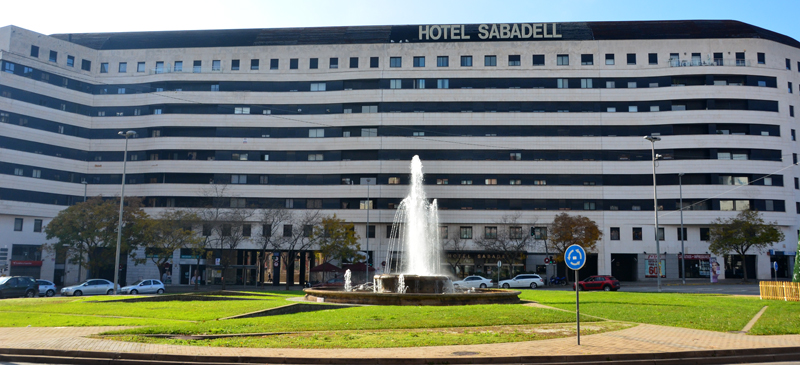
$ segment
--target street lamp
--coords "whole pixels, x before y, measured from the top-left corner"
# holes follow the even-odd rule
[[[365,283],[369,283],[369,259],[370,255],[369,250],[369,227],[370,225],[369,214],[371,206],[370,195],[370,187],[371,179],[367,178],[365,180],[367,184],[367,200],[366,204],[367,214],[366,239],[366,265]]]
[[[81,244],[79,251],[79,266],[78,279],[78,283],[82,282],[81,281],[82,267],[82,261],[83,255],[82,250],[82,246]],[[87,200],[87,192],[88,182],[84,179],[83,178],[81,182],[84,186],[84,195],[83,202],[85,203]]]
[[[135,137],[137,133],[134,131],[130,130],[126,132],[119,131],[118,134],[125,137],[125,146],[123,158],[123,167],[121,188],[120,203],[118,230],[115,258],[114,275],[114,295],[118,294],[120,263],[121,240],[123,219],[124,190],[125,184],[125,178],[127,154],[128,140],[131,137]]]
[[[682,283],[686,285],[685,274],[686,274],[685,267],[685,255],[686,255],[684,247],[684,242],[685,238],[683,222],[683,215],[682,192],[682,177],[685,173],[679,173],[679,194],[680,216],[680,226],[681,248],[681,253]]]
[[[660,250],[660,246],[658,234],[659,227],[658,220],[658,205],[657,194],[656,171],[656,159],[662,156],[658,155],[655,155],[654,143],[661,140],[661,137],[649,135],[643,138],[651,142],[653,173],[654,210],[655,228],[656,253],[657,269],[656,273],[658,292],[661,292],[661,271]]]

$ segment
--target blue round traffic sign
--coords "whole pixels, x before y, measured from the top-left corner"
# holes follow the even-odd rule
[[[584,265],[586,261],[586,252],[581,246],[577,245],[570,245],[565,251],[564,258],[566,264],[568,268],[573,270],[577,270],[581,269]]]

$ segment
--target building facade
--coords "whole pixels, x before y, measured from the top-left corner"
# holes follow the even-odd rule
[[[368,236],[372,264],[381,271],[396,207],[407,192],[409,159],[418,154],[423,161],[428,196],[438,200],[443,237],[462,240],[464,247],[446,253],[459,274],[488,273],[503,254],[484,250],[477,243],[509,225],[534,237],[524,254],[503,270],[545,272],[550,254],[545,247],[546,227],[557,213],[581,214],[595,221],[605,233],[585,273],[613,274],[623,280],[655,280],[656,260],[663,260],[663,278],[709,277],[708,227],[713,219],[733,217],[742,209],[757,209],[781,227],[786,238],[766,252],[750,252],[744,261],[728,255],[715,259],[725,267],[722,277],[738,277],[744,265],[759,279],[790,277],[797,248],[799,203],[795,105],[800,104],[800,42],[783,35],[737,21],[672,21],[384,26],[43,35],[14,26],[0,28],[0,246],[0,268],[70,284],[79,280],[78,267],[41,248],[46,241],[42,228],[61,210],[90,196],[119,196],[124,142],[117,132],[132,130],[138,135],[129,141],[125,196],[142,197],[148,213],[201,207],[210,185],[226,185],[228,209],[280,206],[297,212],[315,210],[354,222],[365,250]],[[661,256],[656,256],[651,147],[645,136],[656,135],[658,202]],[[175,252],[171,273],[187,283],[197,261],[189,252]],[[235,259],[242,269],[252,268],[257,242],[246,238]],[[152,264],[134,265],[129,261],[124,270],[128,278],[160,275]],[[681,271],[681,201],[687,266]],[[260,225],[247,228],[256,237]]]

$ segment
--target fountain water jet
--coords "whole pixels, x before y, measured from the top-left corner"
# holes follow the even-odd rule
[[[388,264],[387,273],[373,276],[373,292],[344,291],[346,292],[315,289],[305,289],[306,297],[311,300],[341,303],[399,305],[450,305],[500,303],[517,303],[520,292],[514,291],[486,289],[471,293],[456,293],[449,275],[442,269],[443,249],[440,238],[438,212],[436,199],[429,203],[423,188],[424,176],[422,170],[422,164],[418,156],[414,156],[411,162],[411,181],[409,194],[400,204],[396,213],[387,252],[386,260]]]

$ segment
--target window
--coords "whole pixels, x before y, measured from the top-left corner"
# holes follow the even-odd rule
[[[521,153],[517,152],[513,152],[509,154],[510,160],[514,160],[517,161],[521,160]]]
[[[271,70],[275,70],[279,69],[279,59],[270,59],[270,68]]]
[[[322,207],[322,199],[307,199],[306,204],[306,208],[309,209],[321,209]]]
[[[626,59],[627,57],[627,65],[636,65],[636,54],[627,54]]]
[[[4,63],[4,71],[8,73],[14,73],[14,64],[12,63]]]
[[[462,67],[469,67],[473,66],[472,56],[461,56],[461,61],[460,63]]]
[[[564,65],[569,65],[569,55],[561,54],[562,55],[557,55],[557,65],[561,66]]]
[[[268,175],[260,175],[259,178],[259,184],[266,185],[264,184],[269,184],[269,179]]]
[[[398,177],[389,177],[388,182],[389,185],[396,185],[400,184],[400,178]]]
[[[472,181],[471,179],[469,180],[461,180],[461,185],[472,185]]]
[[[390,67],[393,68],[397,68],[402,67],[402,58],[400,57],[390,57]]]
[[[592,79],[581,79],[581,88],[592,88]]]
[[[158,108],[156,110],[155,108],[153,114],[158,115],[162,114],[162,109]]]
[[[108,73],[108,63],[101,63],[100,73]]]
[[[664,241],[665,239],[665,232],[664,227],[659,227],[658,230],[658,240],[660,241]]]
[[[509,182],[510,185],[522,185],[522,180],[520,179],[510,179]]]
[[[460,229],[460,238],[463,239],[472,239],[473,235],[472,228],[471,226],[461,226]]]
[[[317,154],[313,153],[309,153],[308,156],[308,161],[323,161],[324,159],[324,158],[323,154],[319,153]]]
[[[30,56],[36,58],[40,57],[39,56],[39,47],[37,46],[33,46],[32,44],[31,49]]]
[[[532,56],[532,65],[535,66],[544,66],[545,64],[545,56],[542,54],[536,54]]]
[[[33,231],[36,232],[42,232],[42,223],[43,223],[42,219],[35,219],[34,222],[34,226]]]
[[[219,85],[217,84],[213,84],[215,85],[211,85],[211,91],[219,91]]]
[[[82,59],[81,69],[85,71],[91,71],[91,62],[90,60]]]
[[[41,170],[37,169],[33,169],[32,172],[32,177],[35,178],[41,178]]]
[[[290,59],[290,65],[289,63],[290,69],[298,69],[299,67],[299,61],[297,58],[294,58]]]
[[[323,138],[324,136],[324,129],[322,128],[318,128],[316,129],[309,129],[309,138]]]
[[[258,59],[251,59],[251,63],[250,68],[252,70],[259,70],[260,64],[260,60]]]
[[[374,201],[372,200],[361,200],[360,202],[359,209],[363,210],[368,209],[374,209]]]
[[[606,54],[605,57],[605,64],[608,65],[615,65],[615,55],[613,54]]]
[[[417,79],[415,80],[414,81],[414,88],[417,89],[424,89],[425,87],[425,79]]]
[[[240,60],[236,59],[231,61],[231,70],[240,70]]]
[[[231,175],[231,184],[246,184],[247,182],[247,175]]]
[[[787,70],[791,70],[791,60],[787,58],[786,60],[785,58],[785,65]]]
[[[293,204],[294,200],[292,199],[285,199],[285,208],[293,208]]]
[[[633,81],[629,82],[627,84],[628,89],[629,88],[637,88],[637,82]]]
[[[283,237],[292,237],[292,225],[283,225]]]
[[[361,131],[361,136],[364,137],[377,137],[377,128],[362,128]]]
[[[794,117],[795,116],[794,113],[794,106],[791,106],[790,104],[789,109],[789,113],[790,117]]]
[[[447,56],[438,56],[437,59],[437,67],[449,67],[449,57]]]
[[[633,227],[632,230],[632,240],[637,241],[641,241],[642,239],[642,228],[640,227]]]
[[[710,228],[700,228],[700,240],[703,241],[709,241],[710,239]]]
[[[310,91],[325,91],[326,89],[326,83],[322,82],[324,83],[311,83],[310,86]]]
[[[67,66],[71,67],[75,67],[74,66],[75,59],[74,56],[67,55]]]
[[[763,180],[763,184],[766,186],[771,186],[773,185],[771,177],[764,177]]]
[[[362,107],[362,113],[377,113],[378,111],[378,106],[376,105],[365,105],[363,106]]]
[[[484,228],[484,238],[489,239],[497,239],[497,227],[495,226],[487,226],[485,227]]]
[[[629,106],[628,108],[628,112],[638,112],[638,106]]]
[[[15,218],[14,225],[14,231],[22,231],[23,229],[23,218]]]
[[[757,63],[760,64],[765,64],[765,53],[759,53],[761,52],[757,53]]]
[[[235,107],[234,109],[234,113],[237,114],[250,114],[250,107]]]
[[[687,228],[685,226],[682,230],[681,227],[676,227],[677,234],[677,238],[679,241],[682,240],[688,240],[687,232]]]
[[[488,55],[484,57],[484,66],[496,66],[497,64],[497,57],[493,55]]]
[[[788,82],[788,93],[792,93],[793,91],[792,83],[790,82]]]
[[[508,65],[511,66],[520,66],[521,64],[521,62],[520,55],[509,55],[508,58]]]
[[[57,62],[57,57],[58,53],[55,51],[51,50],[49,53],[49,61],[52,62]]]
[[[534,180],[534,185],[547,185],[546,180],[542,179],[538,180]]]
[[[391,79],[390,82],[390,89],[400,89],[402,88],[402,84],[401,79]]]
[[[559,78],[558,80],[557,78],[557,88],[563,88],[565,89],[569,87],[568,84],[568,79],[563,78]]]
[[[212,71],[221,71],[221,61],[219,60],[212,60]],[[157,64],[157,71],[158,69],[158,62]],[[164,64],[162,63],[161,63],[162,65]]]
[[[497,179],[485,179],[485,185],[497,185]]]
[[[370,68],[378,68],[379,66],[379,57],[370,57]]]
[[[145,67],[146,63],[144,62],[138,62],[137,65],[137,72],[145,72]]]
[[[547,227],[531,227],[531,235],[537,240],[543,240],[547,239]]]
[[[424,136],[425,134],[425,132],[422,132],[416,131],[412,133],[412,136]]]
[[[437,82],[437,88],[442,89],[448,89],[449,87],[449,79],[438,79]]]
[[[173,68],[175,72],[182,72],[182,61],[175,61],[174,64],[174,68]]]
[[[610,230],[610,240],[620,240],[620,228],[618,227],[611,227]]]
[[[648,63],[651,65],[656,65],[658,64],[658,60],[657,53],[649,53],[648,56]]]
[[[423,56],[417,56],[413,57],[413,67],[425,67],[425,57]]]
[[[593,65],[593,54],[582,54],[581,57],[581,65]]]

